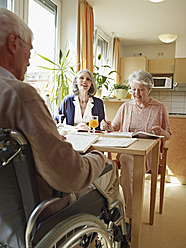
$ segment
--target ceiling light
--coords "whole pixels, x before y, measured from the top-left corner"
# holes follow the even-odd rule
[[[155,3],[156,3],[164,1],[165,0],[148,0]]]
[[[158,37],[160,40],[161,41],[165,43],[170,43],[175,41],[178,37],[176,34],[160,34]]]

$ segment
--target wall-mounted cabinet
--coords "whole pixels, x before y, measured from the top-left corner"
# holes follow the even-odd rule
[[[173,74],[174,72],[174,59],[149,59],[148,62],[148,71],[152,74]]]
[[[121,57],[120,62],[120,73],[123,83],[123,80],[127,80],[128,76],[134,71],[142,69],[144,70],[148,70],[148,61],[146,57]]]
[[[186,83],[186,58],[176,58],[175,61],[175,67],[174,82],[181,83]]]

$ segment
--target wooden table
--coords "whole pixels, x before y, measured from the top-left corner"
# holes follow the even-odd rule
[[[152,150],[152,167],[151,174],[152,172],[151,179],[151,189],[150,212],[150,224],[153,224],[154,218],[155,202],[156,192],[157,176],[159,160],[159,151],[160,139],[137,139],[133,144],[126,148],[114,147],[100,147],[92,144],[92,148],[98,150],[105,152],[119,153],[130,154],[134,155],[134,159],[133,182],[133,193],[132,216],[132,223],[131,244],[131,248],[139,248],[140,242],[141,226],[141,222],[143,203],[144,191],[145,169],[146,157],[148,153]]]

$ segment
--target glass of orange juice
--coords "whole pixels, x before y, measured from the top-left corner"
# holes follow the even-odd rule
[[[95,128],[99,126],[98,117],[99,116],[92,116],[89,122],[89,126],[93,128],[93,134],[95,134]]]

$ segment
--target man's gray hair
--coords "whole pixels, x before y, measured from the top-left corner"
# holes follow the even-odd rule
[[[153,83],[154,84],[152,75],[148,72],[144,70],[137,70],[139,71],[134,71],[133,73],[129,75],[128,79],[128,83],[132,86],[133,83],[137,83],[141,84],[146,85],[148,89],[151,89],[153,87]]]
[[[79,71],[78,72],[75,77],[73,81],[73,91],[75,95],[78,95],[79,94],[79,90],[77,84],[76,85],[76,80],[81,73],[85,72],[89,74],[91,78],[91,82],[92,84],[89,90],[88,95],[93,96],[96,94],[97,90],[97,88],[95,80],[93,74],[87,69],[83,69]]]
[[[11,33],[15,33],[26,42],[29,42],[30,37],[32,42],[33,37],[33,34],[31,30],[21,18],[15,14],[8,10],[4,8],[0,8],[0,46],[4,45],[7,41],[8,37]]]

